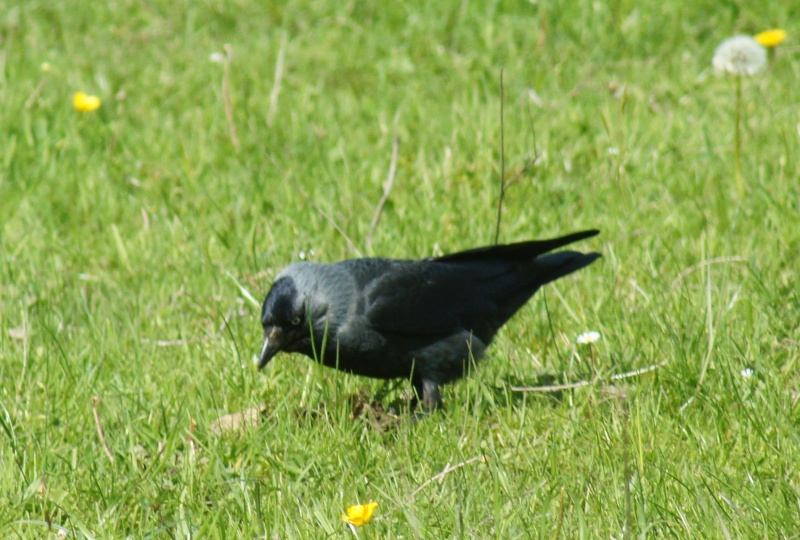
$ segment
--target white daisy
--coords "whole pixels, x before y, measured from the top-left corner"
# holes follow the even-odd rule
[[[597,341],[601,338],[601,334],[596,331],[588,331],[584,332],[577,336],[576,341],[579,344],[591,344]]]

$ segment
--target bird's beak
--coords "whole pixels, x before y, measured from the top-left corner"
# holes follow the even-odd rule
[[[273,327],[270,331],[265,333],[263,344],[260,352],[258,368],[262,369],[279,351],[282,345],[283,331],[278,327]]]

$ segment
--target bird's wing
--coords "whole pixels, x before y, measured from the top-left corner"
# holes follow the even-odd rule
[[[509,264],[487,263],[467,266],[439,264],[427,261],[391,261],[389,270],[362,284],[363,314],[370,325],[380,332],[413,336],[445,336],[462,330],[476,320],[492,318],[498,309],[490,294],[481,294],[486,282],[510,270]]]
[[[380,332],[411,336],[447,336],[467,329],[488,338],[542,285],[591,263],[599,255],[563,252],[538,258],[545,253],[581,239],[596,235],[598,231],[590,230],[554,239],[480,248],[420,261],[365,259],[346,262],[356,282],[356,288],[359,292],[359,315],[365,317],[368,324]]]

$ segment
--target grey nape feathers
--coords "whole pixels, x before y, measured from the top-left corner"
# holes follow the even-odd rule
[[[601,256],[596,253],[565,252],[547,253],[573,242],[595,236],[599,231],[589,230],[554,239],[479,248],[430,259],[404,260],[365,258],[330,264],[303,262],[290,265],[278,275],[264,302],[261,320],[265,335],[258,364],[261,369],[280,351],[300,353],[347,372],[381,379],[408,378],[427,411],[442,406],[439,386],[463,377],[471,359],[480,359],[498,331],[531,297],[541,286],[587,266]]]

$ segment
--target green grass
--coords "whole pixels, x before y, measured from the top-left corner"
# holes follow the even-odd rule
[[[345,538],[351,535],[339,517],[350,503],[378,501],[376,518],[358,531],[362,538],[789,538],[800,532],[800,375],[800,299],[797,286],[800,255],[799,27],[797,2],[748,3],[528,2],[134,2],[92,3],[81,1],[18,1],[0,13],[0,513],[0,538],[43,538],[64,530],[70,538]],[[603,235],[579,247],[603,252],[603,260],[539,293],[501,332],[479,370],[443,392],[447,410],[415,423],[405,415],[393,429],[381,430],[351,415],[353,394],[376,395],[382,383],[319,368],[303,358],[281,355],[261,374],[250,362],[260,343],[259,312],[235,283],[261,299],[278,270],[313,248],[315,261],[333,261],[356,256],[347,239],[366,255],[421,257],[492,242],[500,163],[499,70],[504,69],[507,174],[513,177],[534,154],[532,118],[540,160],[507,194],[501,239],[510,242],[597,227]],[[742,165],[748,193],[740,200],[733,179],[734,81],[711,74],[711,55],[724,37],[783,26],[791,35],[762,74],[744,81],[745,118]],[[268,413],[258,427],[218,436],[210,428],[218,417],[264,403]],[[365,249],[369,226],[389,169],[396,122],[399,141],[396,181],[369,250]],[[230,101],[239,147],[232,142],[222,94],[223,67],[208,58],[231,44]],[[599,380],[594,385],[553,394],[513,392],[510,387],[552,381]],[[85,115],[72,110],[69,96],[78,89],[101,96],[102,109]],[[575,344],[575,336],[591,328],[603,333],[593,352]],[[285,58],[276,106],[268,123],[277,59]],[[608,376],[667,362],[645,375],[604,383]],[[104,452],[93,415],[93,396],[111,457]],[[389,392],[384,404],[403,398],[400,389]],[[448,466],[462,465],[426,485]]]

